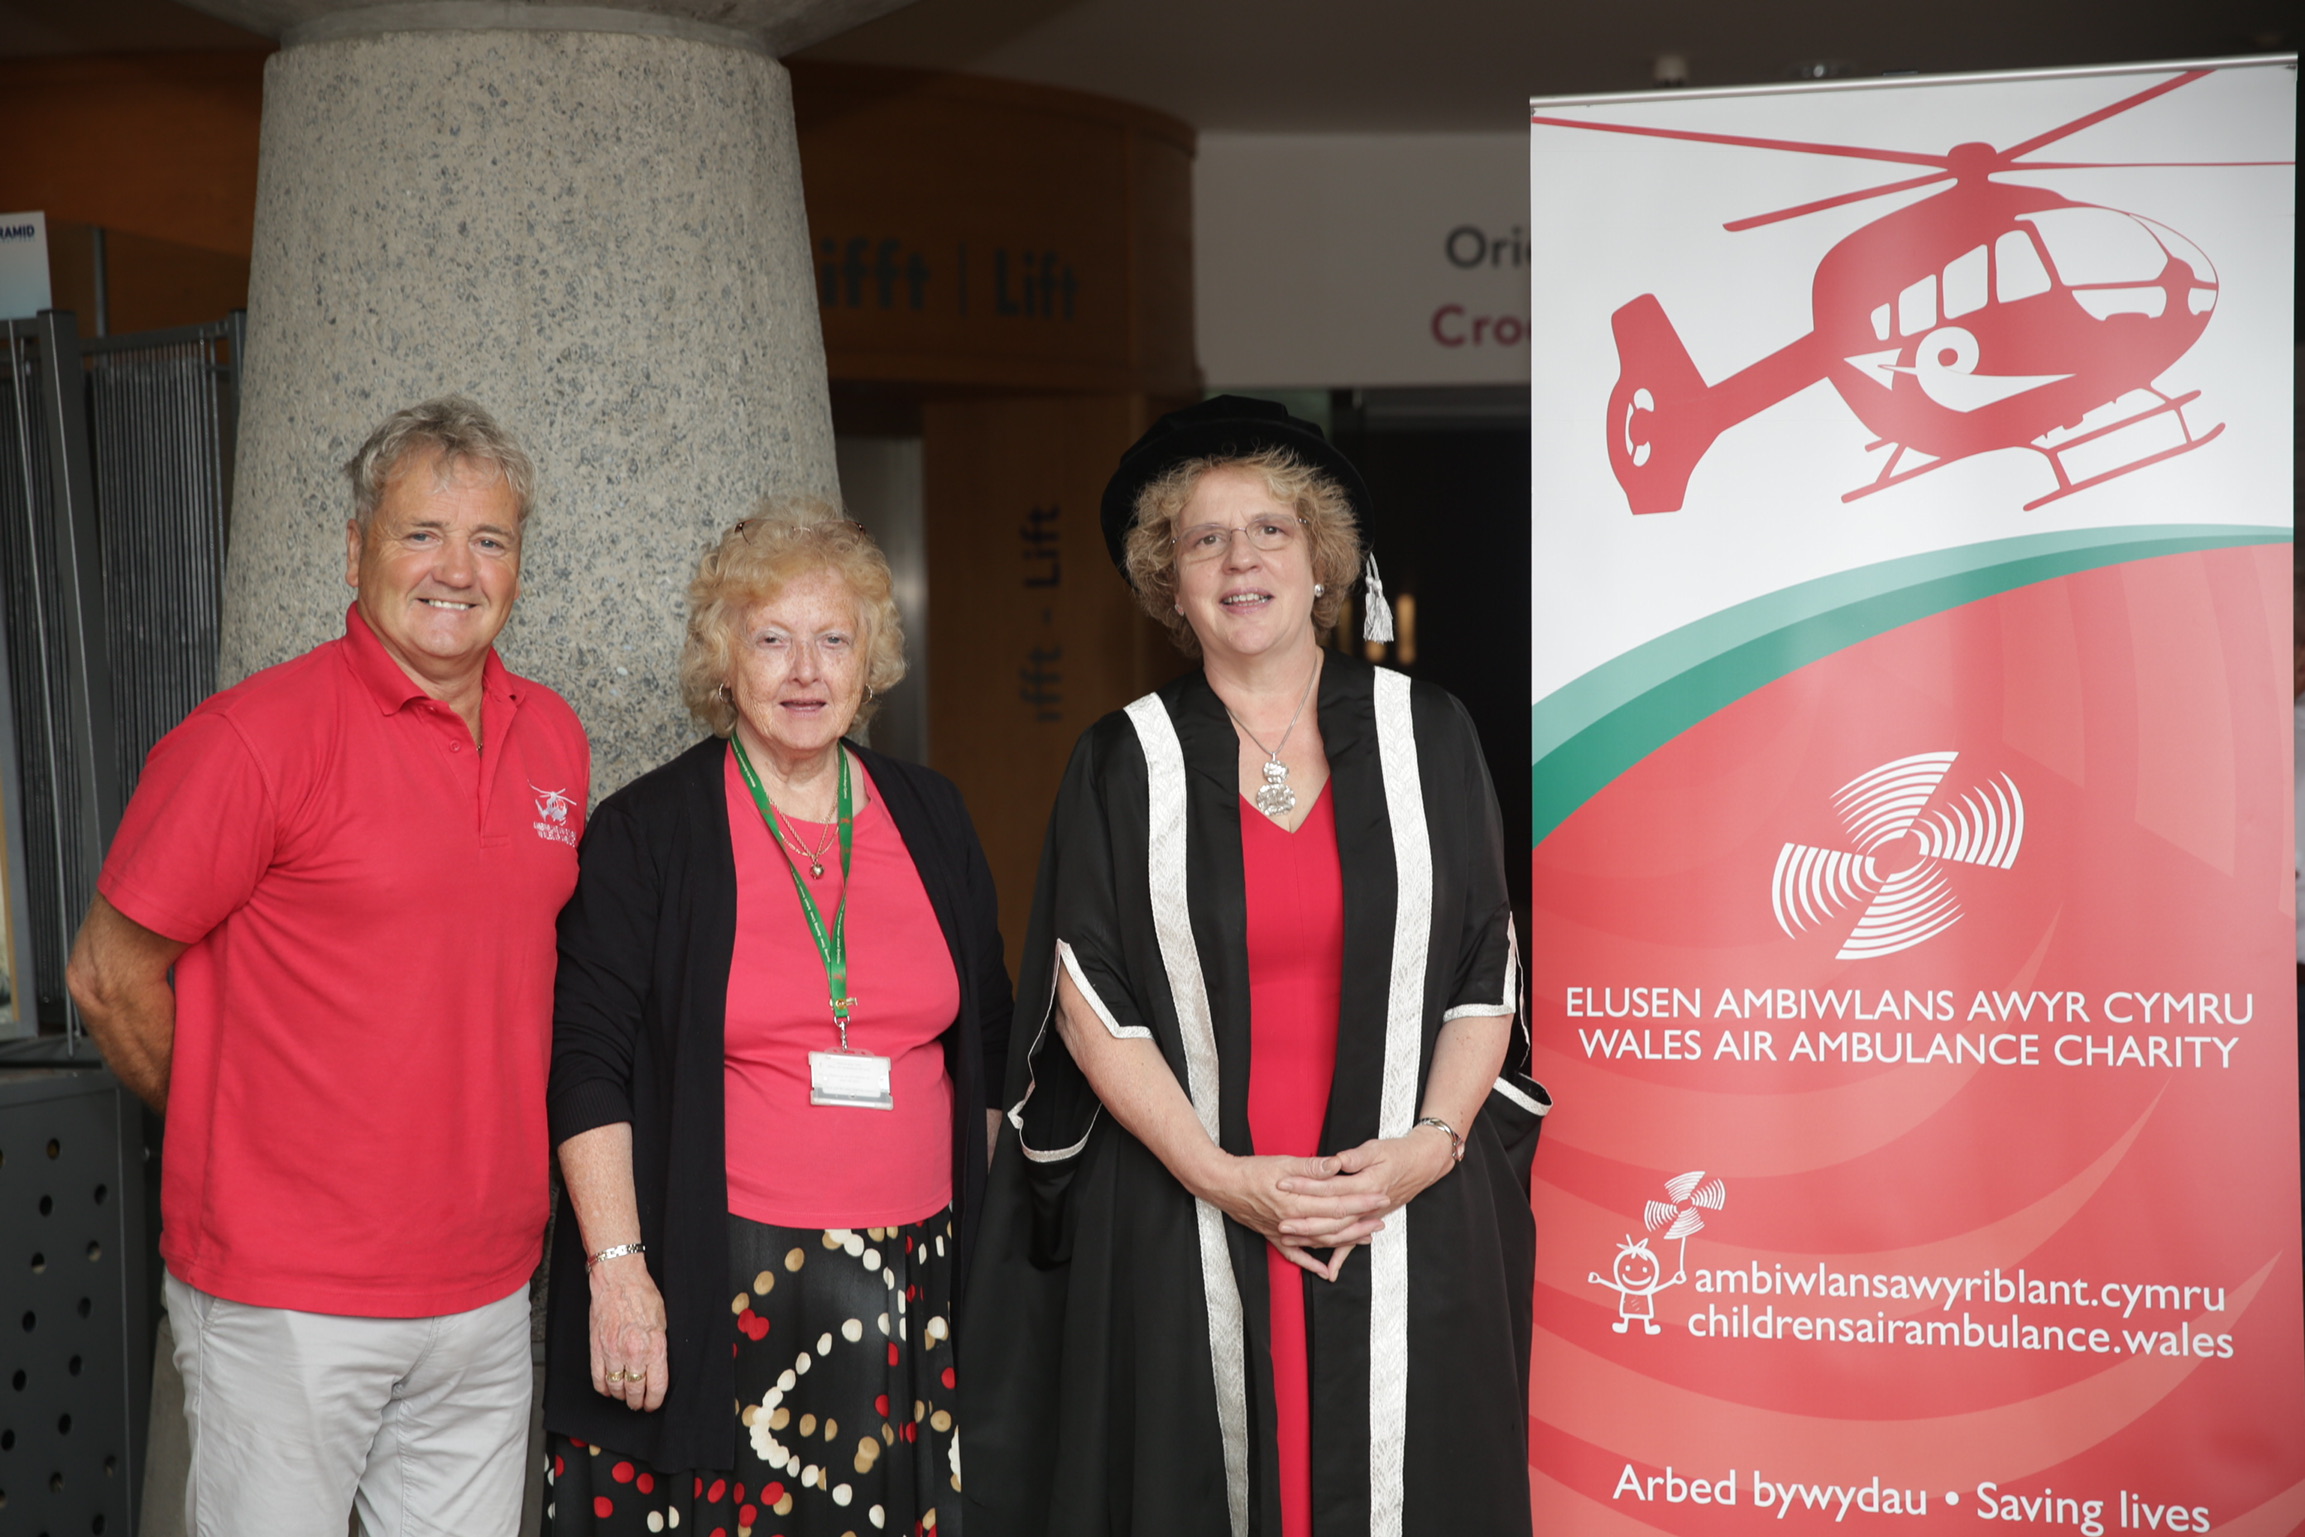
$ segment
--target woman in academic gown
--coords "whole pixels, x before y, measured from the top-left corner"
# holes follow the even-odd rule
[[[1429,1537],[1527,1532],[1526,1413],[1534,1240],[1527,1181],[1546,1094],[1531,1081],[1496,799],[1467,713],[1445,692],[1321,646],[1360,566],[1366,487],[1317,429],[1268,402],[1223,396],[1162,419],[1123,459],[1103,502],[1108,546],[1147,608],[1203,666],[1091,727],[1076,747],[1048,830],[1018,996],[1031,1049],[1014,1057],[961,1348],[967,1537],[1093,1537],[1130,1531],[1259,1537]]]

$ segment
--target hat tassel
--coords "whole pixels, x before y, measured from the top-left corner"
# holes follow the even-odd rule
[[[1393,617],[1375,558],[1372,551],[1366,556],[1365,573],[1366,591],[1362,631],[1364,641],[1383,644],[1392,643],[1395,637]]]

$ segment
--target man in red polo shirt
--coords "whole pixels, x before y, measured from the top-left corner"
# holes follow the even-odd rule
[[[492,648],[515,599],[533,472],[519,445],[478,406],[454,396],[397,413],[353,457],[346,579],[357,592],[341,637],[212,697],[154,749],[112,847],[69,968],[70,991],[117,1075],[168,1118],[161,1251],[191,1440],[188,1525],[203,1537],[341,1536],[356,1504],[367,1531],[508,1535],[518,1526],[531,1375],[526,1284],[538,1261],[547,1211],[546,1083],[557,913],[573,887],[589,778],[588,744],[573,711],[553,691],[509,673]]]

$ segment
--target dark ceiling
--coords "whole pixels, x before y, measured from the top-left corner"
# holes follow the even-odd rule
[[[1514,3],[1508,0],[1209,0],[923,0],[811,50],[813,56],[950,68],[1074,87],[1156,106],[1206,130],[1399,131],[1519,129],[1528,96],[1650,88],[1657,54],[1681,54],[1695,87],[1777,82],[1818,64],[1830,73],[1939,72],[2146,61],[2294,48],[2297,10],[2281,0],[1940,0],[1927,4],[1852,4],[1845,0],[1636,0],[1632,3]]]
[[[1967,0],[1861,6],[1844,0],[1639,0],[1635,3],[1532,4],[1493,0],[1214,0],[923,0],[809,51],[809,56],[959,70],[1070,87],[1147,104],[1208,130],[1402,132],[1517,128],[1528,95],[1646,89],[1658,54],[1682,55],[1694,86],[1773,82],[1813,67],[1856,76],[1895,70],[1939,72],[2190,58],[2295,48],[2297,8],[2284,0]],[[0,0],[0,56],[267,46],[266,41],[169,0]]]
[[[146,52],[270,47],[269,41],[169,0],[0,0],[0,57],[119,52]]]

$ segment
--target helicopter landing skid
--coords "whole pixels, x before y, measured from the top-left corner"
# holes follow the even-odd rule
[[[2047,460],[2058,481],[2058,489],[2023,505],[2027,512],[2148,466],[2197,449],[2218,437],[2225,428],[2222,422],[2196,438],[2181,409],[2198,398],[2201,392],[2196,390],[2175,398],[2163,397],[2160,403],[2126,418],[2050,447],[2036,443],[2027,445]],[[2077,481],[2070,480],[2060,456],[2069,450],[2137,424],[2164,415],[2174,416],[2186,441]]]
[[[2058,483],[2057,489],[2024,505],[2022,510],[2029,511],[2198,448],[2216,439],[2225,428],[2221,423],[2196,437],[2181,409],[2200,397],[2197,389],[2177,397],[2162,397],[2158,403],[2120,420],[2048,447],[2038,442],[2023,444],[2047,460]],[[2174,417],[2186,441],[2078,480],[2071,479],[2060,456],[2073,449],[2163,415]],[[1942,457],[1900,472],[1897,467],[1909,449],[1885,439],[1877,439],[1865,446],[1869,452],[1892,446],[1893,451],[1876,479],[1841,496],[1844,504],[1912,480],[1967,456]]]
[[[1948,458],[1938,458],[1901,473],[1897,472],[1897,466],[1908,451],[1905,445],[1893,445],[1888,439],[1878,439],[1866,446],[1869,453],[1884,447],[1893,447],[1893,452],[1874,481],[1844,494],[1840,499],[1846,504],[1879,491],[1908,482],[1956,460]]]

